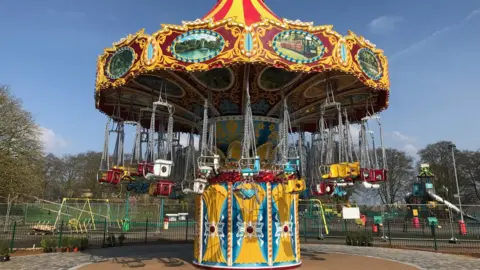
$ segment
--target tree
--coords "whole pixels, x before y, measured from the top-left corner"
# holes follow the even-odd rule
[[[405,152],[390,148],[385,149],[386,155],[386,166],[388,170],[387,175],[387,181],[383,184],[382,184],[378,190],[378,194],[383,204],[393,204],[403,200],[403,198],[411,187],[415,174],[413,164],[413,159]],[[379,156],[381,156],[381,149],[379,149]]]
[[[460,179],[461,193],[463,195],[462,200],[465,203],[476,203],[480,202],[480,151],[470,151],[461,151],[456,158],[459,178]]]
[[[419,155],[422,163],[428,163],[432,172],[435,176],[434,184],[437,189],[446,188],[450,191],[445,194],[448,201],[452,201],[456,200],[453,196],[456,192],[457,189],[456,186],[451,149],[452,142],[448,141],[441,141],[436,143],[427,145],[425,148],[419,151]],[[454,149],[456,157],[458,157],[460,153],[460,150]],[[461,180],[459,177],[459,183]]]
[[[44,177],[43,170],[43,146],[40,140],[40,131],[35,123],[31,114],[22,108],[21,100],[13,96],[7,86],[0,86],[0,169],[0,196],[10,197],[13,201],[21,194],[40,194],[42,190]]]

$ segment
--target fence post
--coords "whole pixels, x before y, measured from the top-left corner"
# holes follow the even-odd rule
[[[146,220],[145,235],[145,243],[147,243],[148,231],[148,229],[149,221],[147,216]]]
[[[102,248],[105,247],[106,238],[107,228],[107,220],[105,217],[104,224],[103,238],[102,243]]]
[[[389,244],[390,248],[392,245],[391,235],[390,224],[390,220],[387,220],[387,225]]]
[[[62,218],[61,224],[58,241],[58,248],[62,248],[62,243],[63,229],[64,221]]]
[[[431,228],[434,241],[434,250],[436,251],[438,250],[437,239],[436,235],[435,226],[433,223],[431,226]]]
[[[188,242],[188,238],[189,224],[189,218],[190,217],[186,216],[186,228],[185,237],[185,241]]]
[[[10,244],[10,252],[12,253],[13,251],[15,238],[16,228],[16,221],[14,221],[13,229],[12,234],[12,236]]]
[[[307,243],[307,217],[304,216],[304,239],[305,243]]]
[[[27,224],[26,223],[27,215],[28,207],[28,203],[25,203],[24,206],[24,218],[23,225]]]

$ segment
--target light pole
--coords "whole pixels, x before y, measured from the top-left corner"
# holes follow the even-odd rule
[[[450,146],[452,156],[454,171],[454,173],[456,184],[458,198],[460,213],[461,217],[461,221],[464,222],[463,212],[461,202],[460,190],[459,189],[458,178],[457,174],[455,157],[454,150],[455,146],[454,144],[450,144],[449,148]]]
[[[455,236],[454,237],[453,222],[452,211],[450,207],[447,206],[449,213],[449,219],[451,234],[452,236],[450,240],[449,239],[449,243],[457,243],[457,240]],[[449,191],[447,187],[443,186],[442,186],[443,188],[446,192],[446,196],[448,199],[448,191]]]

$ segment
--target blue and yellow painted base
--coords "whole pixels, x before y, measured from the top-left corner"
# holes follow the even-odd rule
[[[209,186],[201,197],[197,197],[196,206],[197,233],[195,238],[194,259],[193,263],[197,266],[211,268],[250,269],[293,268],[301,264],[298,219],[298,207],[299,195],[287,192],[288,186],[280,183],[244,183],[242,187],[255,190],[255,195],[248,199],[243,194],[236,192],[232,183],[220,183]]]

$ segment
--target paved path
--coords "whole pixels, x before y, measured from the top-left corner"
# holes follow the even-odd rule
[[[192,247],[189,243],[188,245],[161,245],[139,246],[122,247],[103,249],[94,249],[88,250],[82,253],[54,253],[28,256],[12,257],[10,262],[0,264],[0,269],[24,270],[67,270],[72,268],[90,263],[104,262],[117,257],[125,257],[134,258],[137,260],[151,260],[160,256],[165,257],[176,257],[187,261],[191,260],[192,252]],[[412,265],[427,270],[458,270],[462,269],[475,270],[480,270],[480,259],[470,258],[470,257],[428,252],[378,248],[358,247],[353,247],[337,245],[319,245],[310,244],[302,246],[302,252],[306,255],[319,252],[330,253],[341,253],[353,255],[360,255],[392,260]],[[356,269],[368,269],[368,265],[363,268]]]

